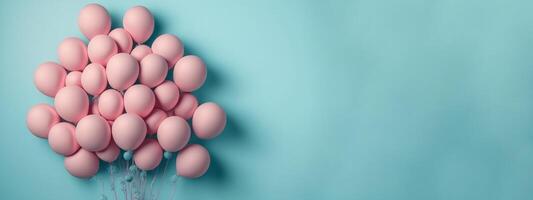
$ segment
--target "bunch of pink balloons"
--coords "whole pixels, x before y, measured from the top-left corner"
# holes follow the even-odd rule
[[[226,124],[226,115],[223,109],[215,103],[209,102],[199,105],[197,98],[191,93],[201,87],[206,79],[207,72],[205,63],[200,57],[193,55],[184,55],[184,46],[177,36],[170,34],[164,34],[157,37],[150,47],[144,44],[152,35],[154,28],[154,17],[147,8],[140,6],[131,7],[123,17],[123,28],[111,29],[111,19],[107,10],[99,4],[88,4],[80,11],[78,21],[79,29],[89,40],[88,44],[79,38],[69,37],[60,42],[57,50],[59,62],[45,62],[38,66],[34,74],[34,84],[39,91],[54,99],[54,105],[40,104],[33,106],[27,114],[27,126],[31,133],[41,138],[47,138],[52,150],[65,157],[64,166],[71,175],[82,178],[93,177],[99,171],[99,160],[110,163],[118,158],[122,148],[124,160],[133,160],[136,167],[142,170],[153,170],[159,165],[163,157],[170,159],[177,151],[176,172],[179,177],[196,178],[202,176],[210,166],[210,155],[205,148],[197,144],[189,144],[191,132],[201,139],[213,139],[222,132]],[[166,80],[167,73],[173,73],[173,80]]]

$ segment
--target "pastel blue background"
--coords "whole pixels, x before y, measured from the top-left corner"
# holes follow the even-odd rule
[[[148,1],[144,2],[102,1],[113,17],[113,26],[119,25],[126,9],[137,4],[145,5],[154,13],[156,20],[156,34],[174,33],[183,39],[187,53],[205,57],[209,71],[207,84],[197,94],[201,101],[217,101],[227,110],[229,122],[226,131],[215,140],[203,142],[212,153],[212,167],[204,178],[179,184],[177,194],[180,199],[357,199],[421,199],[533,199],[533,2],[524,0],[431,0],[277,1],[208,1]],[[52,101],[37,91],[32,82],[32,74],[38,63],[57,59],[56,46],[66,36],[81,36],[76,23],[77,13],[87,2],[65,1],[1,1],[0,6],[0,115],[2,138],[0,142],[0,199],[97,199],[100,191],[95,179],[85,181],[71,177],[63,168],[63,159],[51,151],[44,140],[32,136],[25,127],[25,114],[32,104]],[[166,196],[171,190],[169,184],[164,184],[162,195]]]

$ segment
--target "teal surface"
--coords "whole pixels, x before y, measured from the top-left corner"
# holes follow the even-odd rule
[[[119,25],[126,9],[137,4],[145,5],[155,14],[156,34],[171,33],[183,38],[187,53],[205,57],[209,72],[206,86],[196,93],[202,101],[217,101],[228,111],[228,126],[223,134],[214,140],[203,142],[213,155],[212,165],[207,175],[197,180],[188,180],[173,187],[165,178],[160,186],[162,198],[166,200],[174,187],[178,199],[257,199],[359,199],[372,200],[399,199],[412,200],[533,199],[533,1],[517,0],[436,0],[281,1],[226,1],[101,1],[113,17],[113,26]],[[33,104],[52,101],[37,91],[32,82],[32,74],[38,63],[57,59],[56,46],[66,36],[81,36],[76,23],[77,13],[87,2],[65,1],[1,1],[0,6],[0,118],[2,137],[0,141],[0,199],[38,199],[45,200],[68,199],[98,199],[101,187],[97,179],[87,181],[73,178],[64,170],[62,158],[51,151],[46,141],[32,136],[25,126],[25,114]],[[102,172],[98,178],[110,178]]]

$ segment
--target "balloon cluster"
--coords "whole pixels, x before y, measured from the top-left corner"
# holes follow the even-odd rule
[[[27,114],[27,128],[36,136],[47,139],[52,150],[65,157],[64,166],[71,175],[82,178],[88,178],[96,175],[99,169],[99,159],[112,164],[124,150],[123,158],[137,168],[144,171],[155,169],[161,162],[163,158],[170,159],[177,153],[176,164],[176,175],[193,179],[202,176],[208,169],[211,157],[205,148],[197,144],[189,144],[192,131],[199,139],[212,139],[222,132],[226,124],[226,115],[223,109],[215,103],[210,102],[199,105],[195,96],[191,93],[201,87],[206,79],[207,72],[205,64],[198,56],[190,55],[184,56],[184,47],[179,38],[170,34],[164,34],[157,37],[150,47],[144,44],[152,35],[154,28],[154,18],[148,9],[142,6],[136,6],[128,9],[123,18],[123,28],[111,29],[111,20],[108,11],[99,4],[88,4],[80,11],[78,21],[79,28],[89,41],[87,46],[80,38],[70,37],[63,40],[57,50],[59,63],[46,62],[38,66],[34,74],[34,83],[39,91],[48,96],[54,98],[54,105],[40,104],[33,106]],[[172,80],[166,80],[167,73],[173,73]]]

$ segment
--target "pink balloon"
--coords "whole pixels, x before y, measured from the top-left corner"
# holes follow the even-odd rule
[[[135,42],[136,41],[139,45],[147,41],[153,32],[154,28],[154,20],[153,16],[148,9],[142,6],[136,6],[127,10],[123,18],[123,25],[125,30],[129,32]]]
[[[183,119],[174,115],[163,120],[160,124],[157,130],[157,138],[162,148],[170,152],[175,152],[181,149],[186,146],[189,140],[191,135],[191,131],[189,126],[187,122]]]
[[[135,164],[139,169],[144,170],[152,170],[156,168],[160,163],[162,159],[162,155],[163,153],[161,148],[155,139],[146,139],[140,147],[135,151],[133,156]]]
[[[118,157],[120,153],[120,149],[117,146],[112,140],[104,150],[97,152],[96,153],[97,157],[106,162],[110,163],[116,160]]]
[[[148,116],[153,109],[155,104],[155,96],[151,89],[144,85],[138,84],[127,89],[124,95],[124,105],[126,112],[130,113],[134,113],[142,117]]]
[[[175,68],[173,73],[173,77],[175,82],[181,90],[187,92],[191,92],[201,87],[204,83],[207,75],[207,71],[204,63],[198,56],[189,55],[182,58],[176,63]]]
[[[109,36],[105,35],[97,35],[91,39],[88,45],[88,50],[87,48],[89,58],[92,63],[96,63],[105,66],[110,58],[114,55],[117,54],[118,50],[117,44],[116,44],[114,39]]]
[[[89,115],[81,119],[78,123],[76,127],[76,139],[81,147],[87,150],[92,151],[102,151],[108,146],[111,139],[111,131],[108,122],[102,117],[98,115],[92,114],[94,115]]]
[[[192,126],[195,133],[198,138],[205,139],[211,139],[217,136],[222,132],[225,127],[226,123],[226,114],[222,108],[215,103],[209,102],[200,105],[195,111],[193,115],[192,122]]]
[[[54,108],[46,104],[37,104],[31,108],[27,114],[26,123],[28,128],[32,134],[38,137],[43,138],[48,138],[49,132],[52,126],[58,123],[60,119]]]
[[[139,66],[137,61],[130,55],[126,53],[120,53],[115,55],[108,61],[106,69],[106,73],[109,84],[111,87],[117,90],[122,91],[133,85],[138,77],[139,73]]]
[[[188,178],[197,178],[205,174],[209,168],[210,162],[210,157],[209,152],[205,148],[200,145],[196,144],[189,145],[179,152],[176,159],[176,174],[183,177]]]
[[[128,32],[122,28],[117,28],[115,29],[109,33],[109,36],[114,39],[118,47],[118,52],[125,53],[130,53],[131,49],[132,51],[133,43],[132,38]]]
[[[81,82],[81,78],[82,72],[78,71],[72,71],[68,73],[65,80],[65,85],[68,86],[75,86],[82,87]]]
[[[61,65],[70,71],[82,71],[86,66],[88,61],[87,48],[82,40],[72,37],[70,37],[63,40],[60,44],[58,48],[58,55]]]
[[[108,89],[101,94],[99,98],[98,105],[99,111],[102,116],[108,120],[115,120],[118,116],[122,114],[124,110],[123,98],[121,93],[113,89]]]
[[[75,137],[75,128],[72,124],[65,122],[60,123],[56,124],[50,129],[48,137],[48,142],[53,151],[57,153],[62,155],[67,156],[71,155],[77,151],[80,147]]]
[[[92,39],[95,36],[101,34],[106,34],[110,31],[111,25],[111,19],[108,12],[105,8],[98,4],[93,3],[85,6],[80,12],[78,19],[78,23],[80,30],[88,39]]]
[[[142,59],[146,56],[152,53],[152,52],[151,48],[146,45],[138,45],[131,51],[131,55],[138,61],[141,62]]]
[[[99,113],[98,101],[99,103],[99,98],[100,97],[96,96],[92,98],[94,99],[88,104],[90,104],[89,107],[89,113],[87,114],[94,114],[101,115],[100,111]]]
[[[84,90],[89,94],[96,96],[103,92],[105,89],[107,85],[107,80],[106,76],[105,69],[102,65],[95,63],[91,63],[84,69],[81,78],[81,83]],[[96,38],[99,36],[95,37]]]
[[[145,56],[140,63],[140,70],[139,79],[140,83],[152,88],[162,83],[165,79],[167,75],[168,69],[167,63],[164,58],[156,54],[150,54]]]
[[[113,123],[112,130],[112,135],[115,142],[121,149],[126,150],[133,150],[140,146],[144,139],[146,135],[147,128],[145,123],[143,119],[139,116],[135,114],[131,113],[125,113],[117,118]]]
[[[55,97],[55,103],[54,101],[55,108],[60,117],[69,122],[77,123],[80,119],[88,114],[89,102],[88,96],[83,89],[77,86],[68,86],[59,90]]]
[[[64,163],[65,167],[70,174],[76,177],[81,178],[89,178],[97,174],[99,167],[99,161],[96,155],[93,153],[84,149],[80,149],[79,151],[72,155],[64,159]]]
[[[39,91],[46,95],[50,97],[54,97],[59,90],[64,87],[65,83],[66,72],[63,67],[56,63],[52,62],[47,62],[38,66],[34,74],[34,83]]]
[[[184,52],[184,48],[182,43],[180,39],[176,36],[169,34],[164,34],[162,35],[161,35],[155,39],[152,45],[152,49],[153,53],[160,55],[166,59],[168,63],[169,68],[170,68],[174,67],[174,65],[179,59],[183,57]]]
[[[187,120],[191,118],[192,118],[193,115],[195,111],[198,106],[198,102],[195,96],[190,93],[182,93],[181,97],[173,111],[174,115],[181,117]]]
[[[170,110],[175,107],[178,102],[180,96],[180,92],[177,86],[171,81],[165,81],[165,82],[158,86],[154,89],[154,92],[156,99],[157,106],[166,111]]]
[[[146,117],[145,121],[147,125],[148,131],[147,133],[150,134],[155,134],[161,122],[166,118],[167,118],[167,113],[162,110],[155,108],[150,115]]]

